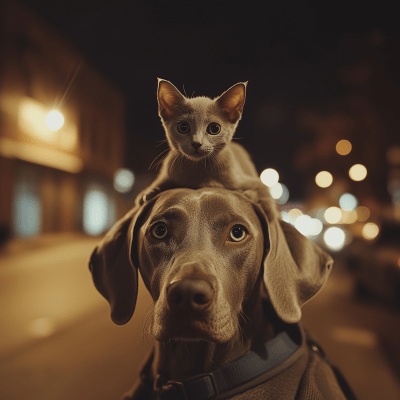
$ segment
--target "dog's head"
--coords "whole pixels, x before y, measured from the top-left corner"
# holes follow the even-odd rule
[[[332,260],[329,256],[290,225],[278,220],[269,221],[261,207],[244,194],[219,188],[205,188],[197,190],[177,189],[164,192],[139,208],[134,209],[115,225],[95,249],[90,260],[90,267],[96,288],[110,303],[112,320],[118,324],[125,324],[134,312],[138,288],[137,275],[138,267],[155,304],[151,331],[156,340],[163,341],[172,338],[193,339],[204,339],[220,343],[228,341],[238,330],[238,316],[245,302],[253,295],[256,283],[261,273],[270,300],[279,317],[285,322],[292,323],[299,321],[301,317],[300,306],[318,291],[326,281]]]

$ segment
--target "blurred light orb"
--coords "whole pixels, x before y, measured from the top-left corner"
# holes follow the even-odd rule
[[[278,204],[284,204],[288,201],[289,197],[289,191],[285,184],[280,184],[282,188],[282,193],[280,197],[276,200]]]
[[[285,211],[281,211],[282,219],[285,222],[290,223],[290,218],[288,214],[289,213]]]
[[[327,171],[321,171],[316,175],[315,180],[316,184],[320,187],[324,188],[328,187],[332,184],[333,180],[333,178],[331,174]]]
[[[322,231],[323,227],[323,223],[317,218],[312,218],[311,223],[312,223],[312,227],[311,230],[310,235],[314,236],[319,235]]]
[[[293,208],[288,212],[289,222],[293,225],[295,225],[295,222],[297,218],[303,214],[301,210],[297,208]]]
[[[106,195],[103,191],[99,190],[89,190],[86,194],[84,199],[83,218],[83,225],[84,231],[90,235],[98,235],[104,232],[107,227],[108,221],[108,200]]]
[[[341,228],[337,227],[330,227],[332,228],[328,228],[324,234],[324,240],[326,245],[332,250],[337,251],[342,249],[344,245],[346,237],[344,232]]]
[[[370,211],[368,207],[364,206],[360,206],[356,208],[357,218],[358,221],[363,222],[367,220],[370,216]]]
[[[299,232],[305,236],[311,235],[310,234],[313,228],[312,223],[312,219],[310,216],[306,215],[302,214],[304,215],[301,215],[296,218],[294,226]]]
[[[333,224],[338,223],[342,217],[342,211],[337,207],[330,207],[325,211],[324,215],[325,221],[331,224]]]
[[[60,129],[64,124],[64,117],[60,112],[56,110],[53,110],[49,112],[45,118],[45,123],[48,128],[53,131],[56,131]]]
[[[341,140],[336,144],[336,150],[338,154],[342,155],[346,155],[350,153],[352,149],[352,147],[351,143],[347,140],[343,140],[345,139]]]
[[[30,333],[34,336],[39,337],[43,337],[50,336],[55,330],[54,324],[52,320],[46,317],[36,319],[30,323],[28,328]]]
[[[132,189],[135,179],[134,175],[132,171],[128,169],[118,169],[115,174],[114,177],[114,189],[121,193],[127,193]]]
[[[366,223],[362,229],[362,234],[365,239],[370,240],[374,239],[378,234],[379,232],[379,228],[375,223],[369,222],[371,223]]]
[[[271,187],[275,185],[279,180],[279,176],[278,172],[275,169],[269,168],[267,169],[266,169],[260,174],[260,178],[261,180],[266,186]]]
[[[357,221],[357,214],[355,210],[351,210],[349,211],[343,210],[341,220],[338,222],[345,224],[351,224]]]
[[[270,192],[272,197],[276,200],[280,198],[283,192],[283,190],[282,186],[279,182],[269,188]]]
[[[350,168],[349,173],[350,178],[355,181],[362,181],[367,175],[367,170],[365,166],[361,164],[355,164]]]
[[[355,210],[358,204],[358,202],[355,196],[349,193],[345,193],[340,197],[339,202],[340,207],[344,210],[347,211]]]

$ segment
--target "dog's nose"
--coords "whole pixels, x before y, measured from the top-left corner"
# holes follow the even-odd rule
[[[201,147],[202,144],[201,143],[193,142],[192,141],[192,145],[196,150]]]
[[[190,309],[194,311],[205,311],[211,304],[214,297],[214,291],[211,285],[206,281],[202,279],[185,279],[172,283],[167,290],[167,302],[170,308],[176,310]]]

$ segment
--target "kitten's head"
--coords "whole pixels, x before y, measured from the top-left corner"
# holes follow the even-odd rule
[[[158,93],[159,115],[163,124],[170,147],[178,151],[190,159],[195,161],[214,156],[226,146],[231,140],[241,117],[245,100],[247,83],[238,83],[216,98],[200,97],[190,98],[184,97],[173,84],[166,80],[158,79]]]

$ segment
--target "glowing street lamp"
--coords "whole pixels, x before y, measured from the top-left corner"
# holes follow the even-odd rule
[[[46,125],[50,130],[55,131],[59,130],[64,124],[64,117],[60,112],[56,110],[52,110],[46,115],[45,122]]]

